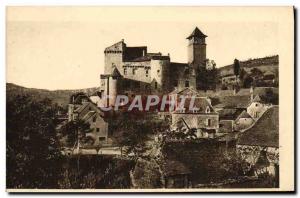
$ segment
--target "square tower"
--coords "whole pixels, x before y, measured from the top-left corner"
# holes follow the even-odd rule
[[[196,27],[194,31],[186,38],[189,40],[188,47],[188,64],[192,66],[196,71],[201,67],[204,67],[205,69],[206,61],[206,46],[205,39],[207,36],[200,31],[198,27]]]

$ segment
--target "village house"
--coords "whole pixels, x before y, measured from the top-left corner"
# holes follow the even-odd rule
[[[92,146],[97,146],[104,145],[110,143],[108,136],[108,124],[106,120],[104,118],[104,114],[97,106],[97,105],[92,102],[89,97],[82,93],[78,93],[80,94],[74,94],[71,98],[70,105],[69,103],[68,110],[68,114],[69,120],[67,121],[74,121],[81,120],[90,125],[90,132],[86,134],[86,137],[90,139],[90,142]]]
[[[198,138],[203,137],[214,137],[217,132],[218,132],[219,124],[219,115],[215,111],[210,103],[210,100],[205,97],[195,97],[193,102],[196,109],[190,109],[190,106],[192,102],[192,99],[193,98],[189,97],[185,99],[183,106],[177,109],[173,112],[172,113],[172,125],[173,129],[179,128],[177,127],[181,125],[181,121],[182,122],[190,129],[196,129],[197,131],[197,136]]]
[[[274,177],[278,183],[279,163],[279,106],[272,106],[263,113],[263,114],[251,128],[247,129],[242,133],[240,135],[238,139],[236,148],[239,155],[242,159],[249,163],[249,169],[253,170],[255,175],[259,176],[266,174]]]

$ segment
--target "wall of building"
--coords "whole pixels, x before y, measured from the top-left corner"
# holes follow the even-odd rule
[[[122,67],[124,68],[119,72],[124,76],[122,77],[143,82],[150,83],[151,81],[151,62],[149,61],[144,61],[142,62],[124,62]],[[124,72],[126,69],[126,75]],[[147,73],[148,70],[148,75]]]
[[[268,109],[268,106],[259,102],[253,102],[248,106],[247,111],[249,115],[251,115],[252,118],[256,119],[260,118],[263,113]]]
[[[170,60],[158,60],[152,59],[151,62],[151,85],[153,92],[161,93],[161,92],[165,93],[169,91],[170,90],[169,81],[170,69],[169,71],[170,64]],[[157,84],[154,83],[156,82]]]
[[[95,120],[92,118],[88,120],[88,122],[90,125],[91,132],[86,134],[87,137],[91,137],[93,138],[95,142],[94,141],[94,146],[101,145],[101,144],[105,144],[107,143],[108,135],[108,123],[103,120],[99,115],[95,115]]]
[[[235,129],[238,130],[242,130],[247,128],[251,126],[254,122],[255,121],[251,118],[238,118],[240,119],[236,120],[235,125]]]
[[[122,68],[123,59],[124,55],[125,46],[124,42],[119,42],[105,49],[104,54],[104,60],[105,68],[104,73],[107,74],[111,74],[114,67],[118,68],[119,70],[119,72]]]

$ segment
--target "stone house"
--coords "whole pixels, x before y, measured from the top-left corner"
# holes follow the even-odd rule
[[[239,156],[249,164],[249,169],[254,170],[254,174],[258,176],[263,174],[267,174],[274,177],[278,181],[279,173],[279,106],[273,106],[265,111],[252,127],[247,129],[238,137],[236,149]]]
[[[178,121],[183,120],[190,129],[196,129],[199,137],[201,133],[204,137],[205,137],[209,135],[210,134],[214,134],[218,132],[219,126],[219,114],[215,112],[215,111],[210,103],[210,101],[205,97],[196,97],[194,101],[194,107],[198,108],[198,110],[193,110],[189,109],[192,98],[186,98],[183,107],[172,112],[172,125],[175,126]]]
[[[89,123],[91,132],[87,133],[86,136],[90,138],[90,142],[92,146],[97,146],[110,143],[109,142],[108,135],[108,123],[105,119],[104,116],[105,116],[103,112],[99,109],[97,105],[92,102],[85,94],[76,94],[72,96],[71,97],[71,101],[73,102],[68,105],[68,112],[69,122],[71,121],[82,120],[87,123]]]

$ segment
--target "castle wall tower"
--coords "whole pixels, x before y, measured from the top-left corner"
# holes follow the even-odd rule
[[[152,89],[154,93],[164,93],[169,91],[169,76],[170,58],[168,57],[164,58],[166,59],[157,58],[159,59],[153,58],[151,61],[151,79]]]
[[[197,69],[201,67],[205,67],[206,63],[206,44],[205,39],[207,36],[200,31],[198,27],[196,27],[194,31],[186,38],[189,40],[188,47],[188,64],[191,65],[197,72]]]
[[[116,68],[120,71],[122,71],[123,60],[126,47],[126,45],[124,42],[124,40],[121,41],[111,46],[106,48],[104,52],[105,56],[105,63],[104,74],[110,74],[112,73],[114,68]]]

